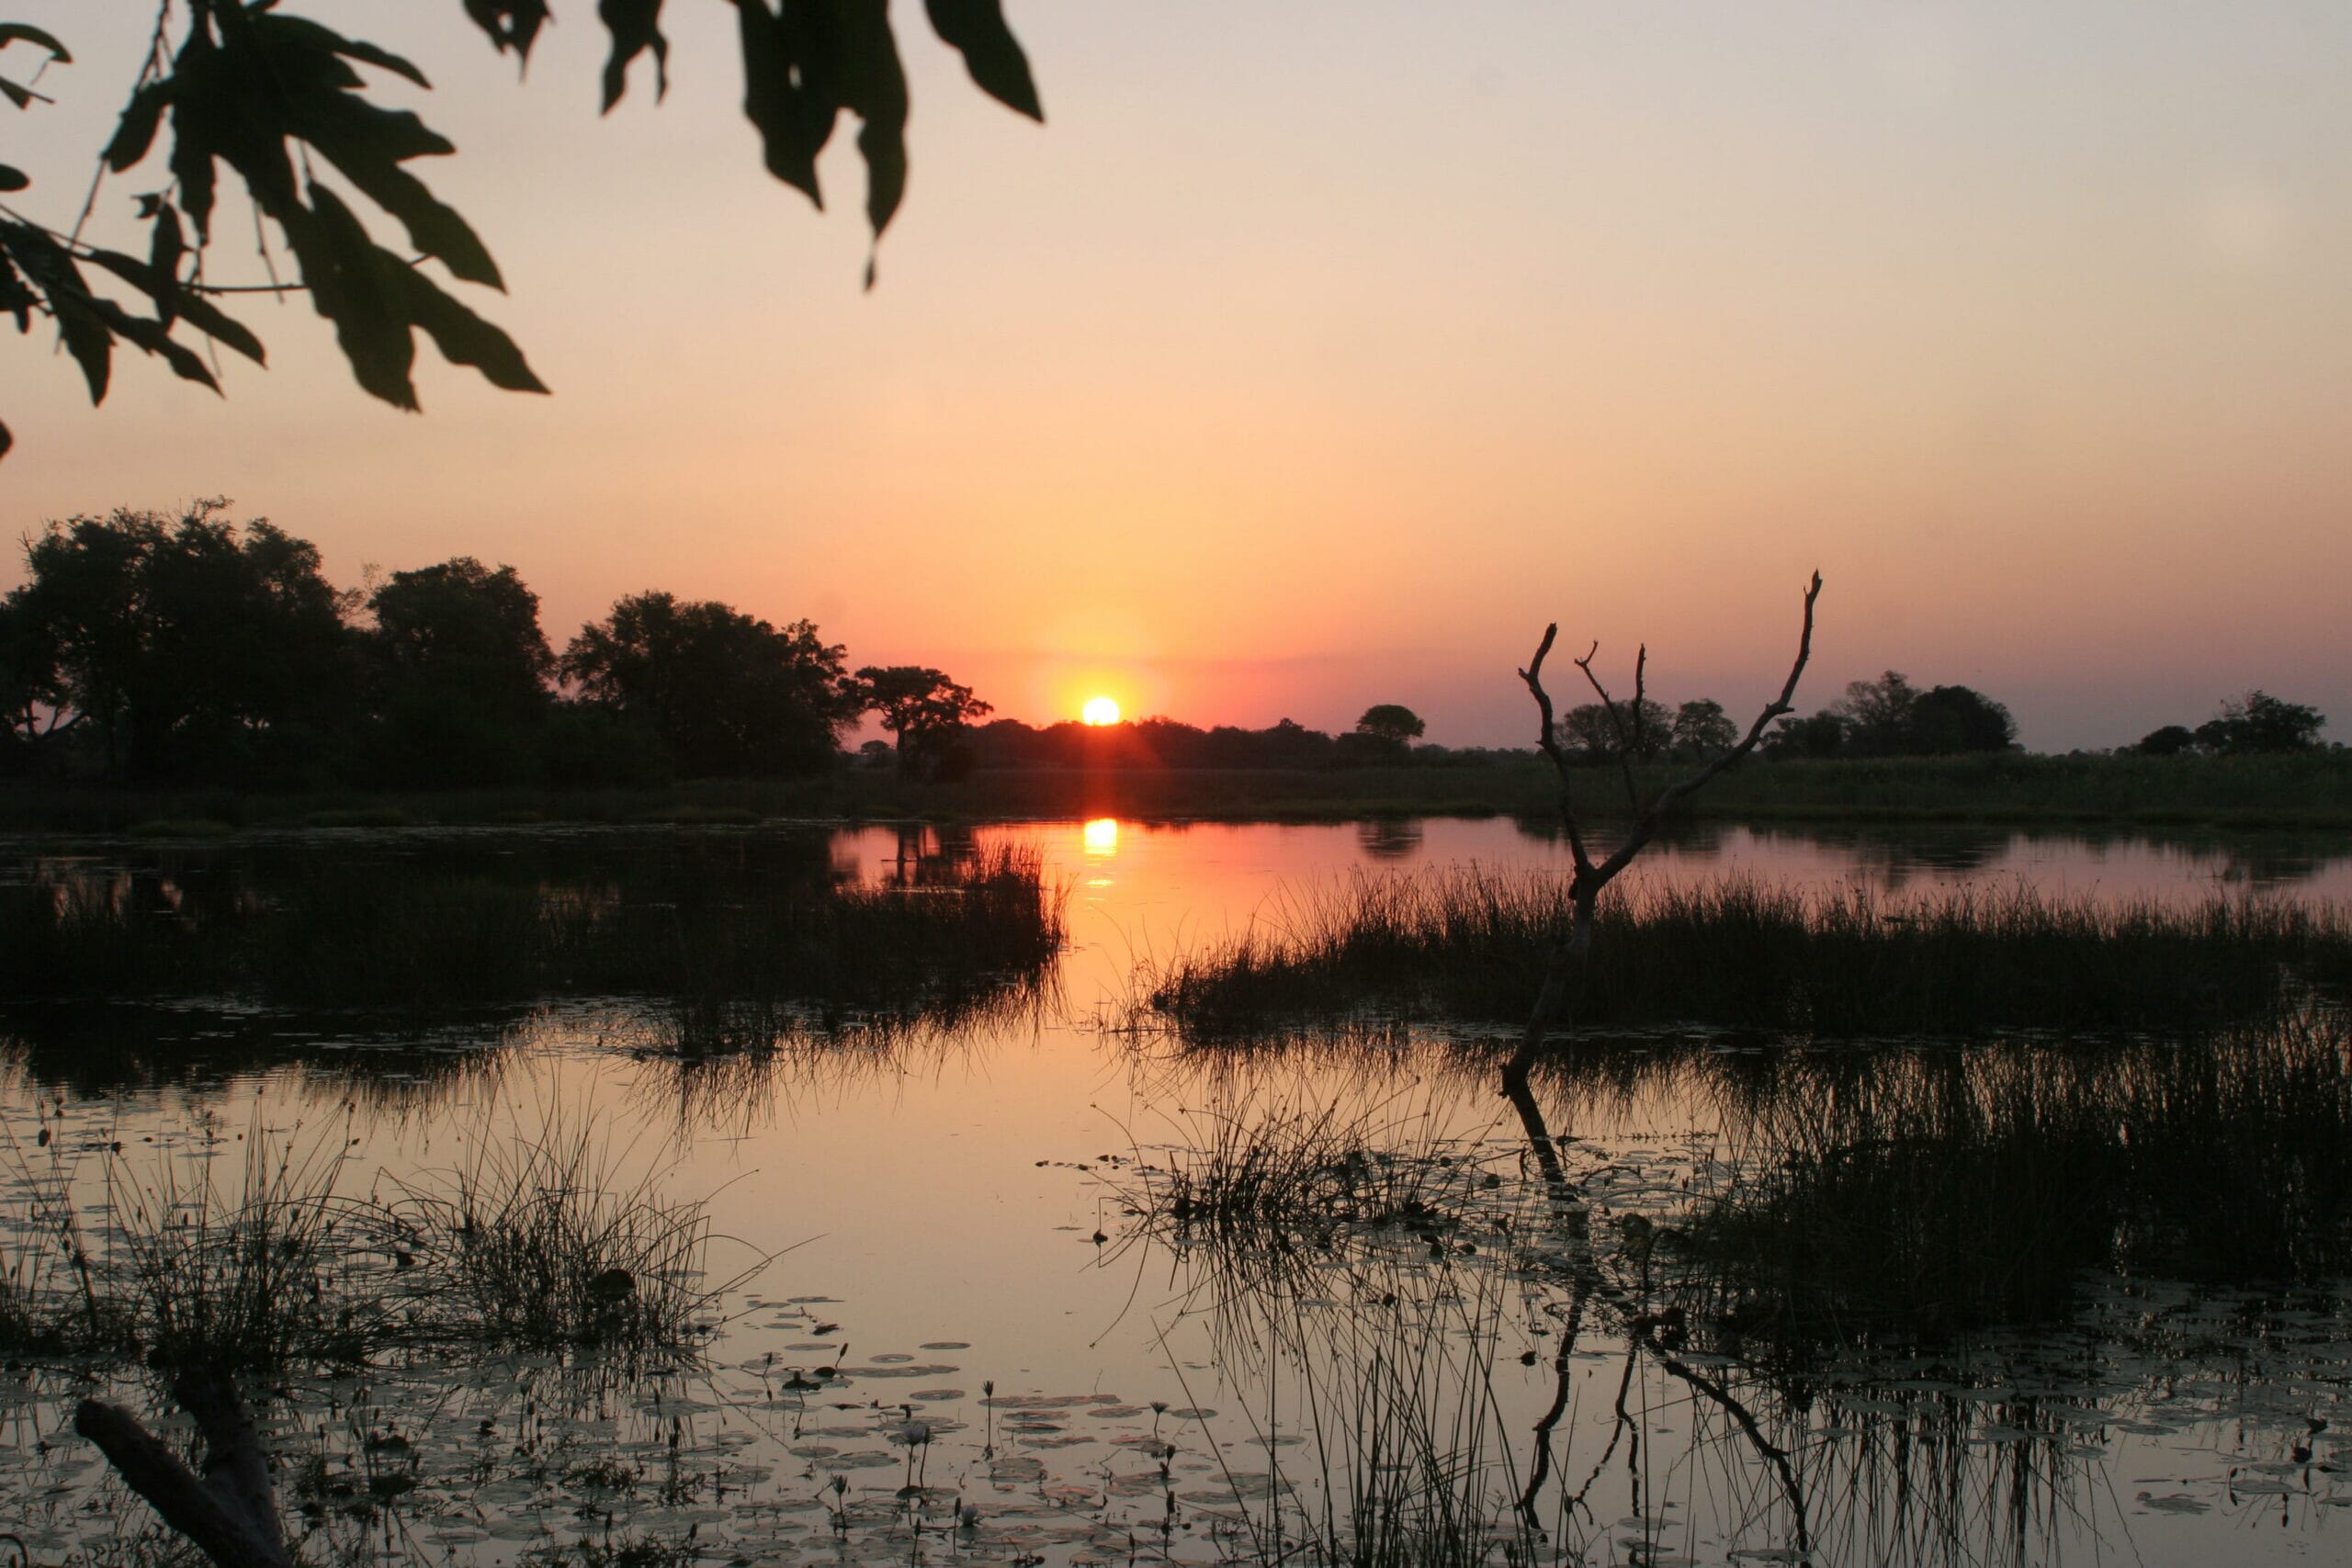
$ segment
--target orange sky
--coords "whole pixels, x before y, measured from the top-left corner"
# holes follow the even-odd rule
[[[483,231],[513,290],[474,301],[514,333],[556,397],[514,398],[432,362],[418,418],[366,400],[305,306],[249,308],[274,368],[232,367],[227,402],[127,362],[102,412],[38,339],[0,348],[0,409],[20,443],[0,469],[0,525],[216,492],[322,544],[339,580],[468,552],[522,570],[558,642],[617,594],[656,585],[820,626],[858,661],[939,663],[1016,717],[1062,718],[1093,690],[1201,722],[1348,724],[1370,702],[1406,701],[1443,741],[1525,741],[1530,722],[1512,672],[1548,618],[1623,659],[1647,637],[1657,693],[1752,709],[1784,670],[1805,570],[1828,578],[1808,707],[1888,665],[2008,700],[2035,747],[2117,744],[2255,684],[2352,721],[2343,607],[2352,585],[2352,9],[2340,5],[1704,4],[1244,5],[1007,0],[1046,98],[1042,130],[982,99],[903,3],[914,96],[910,193],[866,296],[854,160],[830,153],[831,215],[766,178],[741,116],[729,10],[713,0],[671,5],[673,92],[596,118],[594,6],[565,5],[523,85],[444,0],[426,6],[300,6],[413,55],[437,83],[419,107],[462,151],[419,170]],[[11,13],[61,32],[79,59],[43,80],[62,106],[3,120],[35,215],[69,220],[153,15],[144,6],[19,0]],[[228,220],[211,276],[253,271],[249,240]],[[106,187],[103,214],[163,181],[143,170]]]

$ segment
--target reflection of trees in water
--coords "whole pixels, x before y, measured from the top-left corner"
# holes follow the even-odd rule
[[[678,1050],[723,1051],[923,1021],[944,1025],[1035,1005],[1046,993],[1062,939],[1061,908],[1032,854],[979,845],[967,829],[910,833],[890,874],[876,883],[851,879],[835,862],[829,832],[425,835],[128,853],[122,861],[38,861],[0,898],[0,994],[18,998],[2,1021],[40,1066],[96,1088],[307,1061],[340,1061],[389,1077],[432,1077],[451,1047],[481,1047],[551,998],[623,995],[656,999]]]
[[[1419,853],[1424,843],[1425,829],[1421,819],[1409,818],[1366,818],[1357,823],[1356,831],[1359,847],[1363,854],[1375,860],[1391,861],[1409,860]]]
[[[1758,848],[1800,857],[1809,850],[1832,850],[1890,893],[1902,890],[1922,876],[1958,880],[1981,874],[2004,861],[2076,863],[2091,876],[2119,851],[2139,849],[2180,863],[2188,879],[2207,879],[2224,886],[2254,889],[2291,888],[2352,863],[2352,837],[2342,833],[2143,827],[2128,829],[2065,829],[1952,824],[1931,827],[1826,823],[1798,826],[1758,826],[1747,829]]]

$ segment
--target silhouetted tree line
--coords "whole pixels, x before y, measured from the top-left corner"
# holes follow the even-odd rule
[[[2324,749],[2320,737],[2326,716],[2314,707],[2290,703],[2256,689],[2238,698],[2224,700],[2214,716],[2193,729],[2175,723],[2151,732],[2128,750],[2149,756],[2199,755],[2238,756],[2307,752]]]
[[[676,776],[775,776],[820,772],[835,762],[842,735],[864,713],[879,708],[911,771],[932,767],[952,732],[989,707],[937,670],[870,666],[850,674],[843,655],[805,620],[780,627],[717,602],[687,603],[662,591],[626,596],[556,653],[539,627],[538,600],[513,569],[462,557],[348,590],[326,581],[317,547],[264,522],[230,523],[224,501],[199,501],[177,519],[128,510],[54,523],[26,542],[27,581],[0,600],[0,694],[8,716],[0,762],[11,774],[96,775],[135,783],[311,786],[344,783],[394,786],[650,784]]]
[[[1265,728],[1220,726],[1205,728],[1161,716],[1097,727],[1071,721],[1038,728],[1012,719],[997,720],[971,731],[967,739],[975,765],[994,769],[1078,768],[1258,769],[1308,770],[1398,765],[1472,765],[1519,753],[1413,744],[1425,730],[1425,722],[1402,705],[1385,704],[1368,709],[1354,729],[1334,735],[1285,718]]]
[[[2007,706],[1965,685],[1939,685],[1922,691],[1902,672],[1889,670],[1877,680],[1850,682],[1840,701],[1806,717],[1783,717],[1762,746],[1770,758],[1921,757],[2018,750],[2014,720]]]

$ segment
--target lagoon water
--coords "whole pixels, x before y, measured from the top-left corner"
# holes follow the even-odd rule
[[[1013,824],[973,829],[975,841],[1033,846],[1067,897],[1068,946],[1042,998],[966,1024],[860,1030],[756,1055],[679,1060],[637,999],[588,996],[412,1023],[334,1009],[280,1010],[201,995],[134,1010],[11,1006],[0,1088],[17,1190],[58,1157],[93,1207],[110,1170],[233,1171],[241,1138],[334,1153],[346,1190],[422,1179],[553,1118],[593,1119],[616,1163],[710,1204],[713,1280],[770,1255],[698,1361],[624,1375],[588,1358],[513,1354],[300,1374],[264,1416],[289,1466],[360,1478],[315,1514],[319,1555],[493,1563],[592,1543],[644,1546],[674,1561],[1261,1562],[1349,1531],[1350,1501],[1418,1483],[1541,1531],[1467,1536],[1505,1557],[1594,1563],[2333,1561],[2352,1551],[2352,1291],[2089,1267],[2063,1314],[1898,1345],[1862,1327],[1801,1358],[1682,1318],[1689,1280],[1651,1241],[1753,1170],[1756,1055],[1800,1043],[1658,1041],[1653,1065],[1548,1089],[1577,1190],[1535,1183],[1487,1066],[1425,1033],[1201,1054],[1132,1023],[1139,974],[1181,950],[1288,917],[1334,878],[1454,865],[1562,865],[1564,848],[1499,819],[1327,825]],[[2116,899],[2352,898],[2352,841],[2290,836],[2100,840],[1970,829],[1836,832],[1703,828],[1654,849],[1641,876],[1863,884],[1894,897],[1965,883]],[[763,829],[267,834],[186,849],[95,841],[19,850],[13,877],[106,876],[171,890],[310,857],[595,854],[606,841],[790,840],[854,881],[941,851],[937,829]],[[1230,1131],[1329,1111],[1366,1169],[1405,1173],[1447,1225],[1302,1226],[1282,1245],[1184,1228],[1166,1213],[1167,1171],[1199,1168]],[[117,1550],[141,1525],[69,1424],[92,1377],[135,1404],[153,1397],[136,1372],[22,1363],[0,1378],[0,1496],[37,1560]],[[2065,1043],[2034,1040],[1884,1046],[1887,1074],[1978,1073]]]

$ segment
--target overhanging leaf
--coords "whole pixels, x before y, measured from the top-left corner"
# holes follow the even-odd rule
[[[0,193],[8,193],[22,190],[28,187],[30,182],[28,177],[11,165],[0,164]]]
[[[502,330],[471,311],[415,269],[406,267],[400,275],[401,293],[410,319],[431,337],[442,355],[453,364],[476,367],[493,385],[507,390],[546,393],[548,389],[529,368],[517,344]]]
[[[185,289],[178,291],[178,319],[255,363],[266,365],[264,345],[251,331],[221,311],[201,294]],[[85,260],[125,279],[153,299],[163,286],[148,265],[124,254],[100,249],[88,252]]]
[[[867,213],[873,234],[879,239],[903,197],[907,170],[905,139],[908,96],[903,70],[888,19],[888,0],[837,0],[831,10],[837,27],[831,38],[843,103],[861,118],[858,147],[867,167]]]
[[[132,315],[113,301],[94,296],[77,302],[75,309],[85,309],[116,335],[164,360],[178,376],[219,391],[219,385],[200,356],[185,345],[172,339],[162,322]]]
[[[178,215],[169,205],[158,205],[151,238],[150,265],[157,288],[150,291],[156,303],[159,320],[167,329],[178,308],[177,267],[185,249]]]
[[[255,18],[254,30],[258,39],[282,47],[308,48],[361,62],[398,74],[424,89],[431,85],[420,69],[406,59],[367,41],[347,38],[315,21],[280,12]]]
[[[166,78],[146,84],[136,90],[126,107],[104,154],[108,166],[117,174],[127,170],[143,159],[153,142],[163,111],[172,98],[172,80]]]
[[[402,159],[447,143],[408,113],[385,110],[346,92],[306,95],[292,107],[288,120],[299,135],[327,158],[352,184],[402,223],[416,249],[439,259],[460,279],[503,288],[502,275],[481,241],[459,213],[437,198],[424,183],[400,165]]]
[[[72,55],[54,36],[39,28],[24,23],[0,22],[0,49],[12,42],[21,41],[32,43],[49,51],[54,61],[60,63],[72,63]]]
[[[796,77],[798,60],[792,34],[763,0],[735,0],[745,78],[744,114],[762,136],[764,164],[775,176],[806,194],[821,211],[823,205],[814,159],[824,138],[810,135],[813,116],[801,101],[807,95]],[[829,134],[832,115],[828,105],[822,126]]]
[[[550,19],[545,0],[464,0],[467,15],[492,39],[502,52],[512,50],[526,60],[539,29]]]
[[[971,78],[983,91],[1016,111],[1042,122],[1043,110],[1025,53],[1005,23],[999,0],[926,0],[926,11],[936,35],[962,53]]]
[[[415,350],[395,274],[408,270],[397,259],[374,243],[355,214],[333,192],[312,181],[309,187],[310,208],[281,220],[318,313],[334,322],[339,344],[362,389],[401,409],[415,410],[417,403],[411,375]]]
[[[628,67],[639,54],[650,51],[655,60],[658,100],[666,96],[667,41],[658,27],[662,0],[599,0],[599,15],[610,36],[611,46],[603,78],[603,112],[609,112],[625,94]]]

